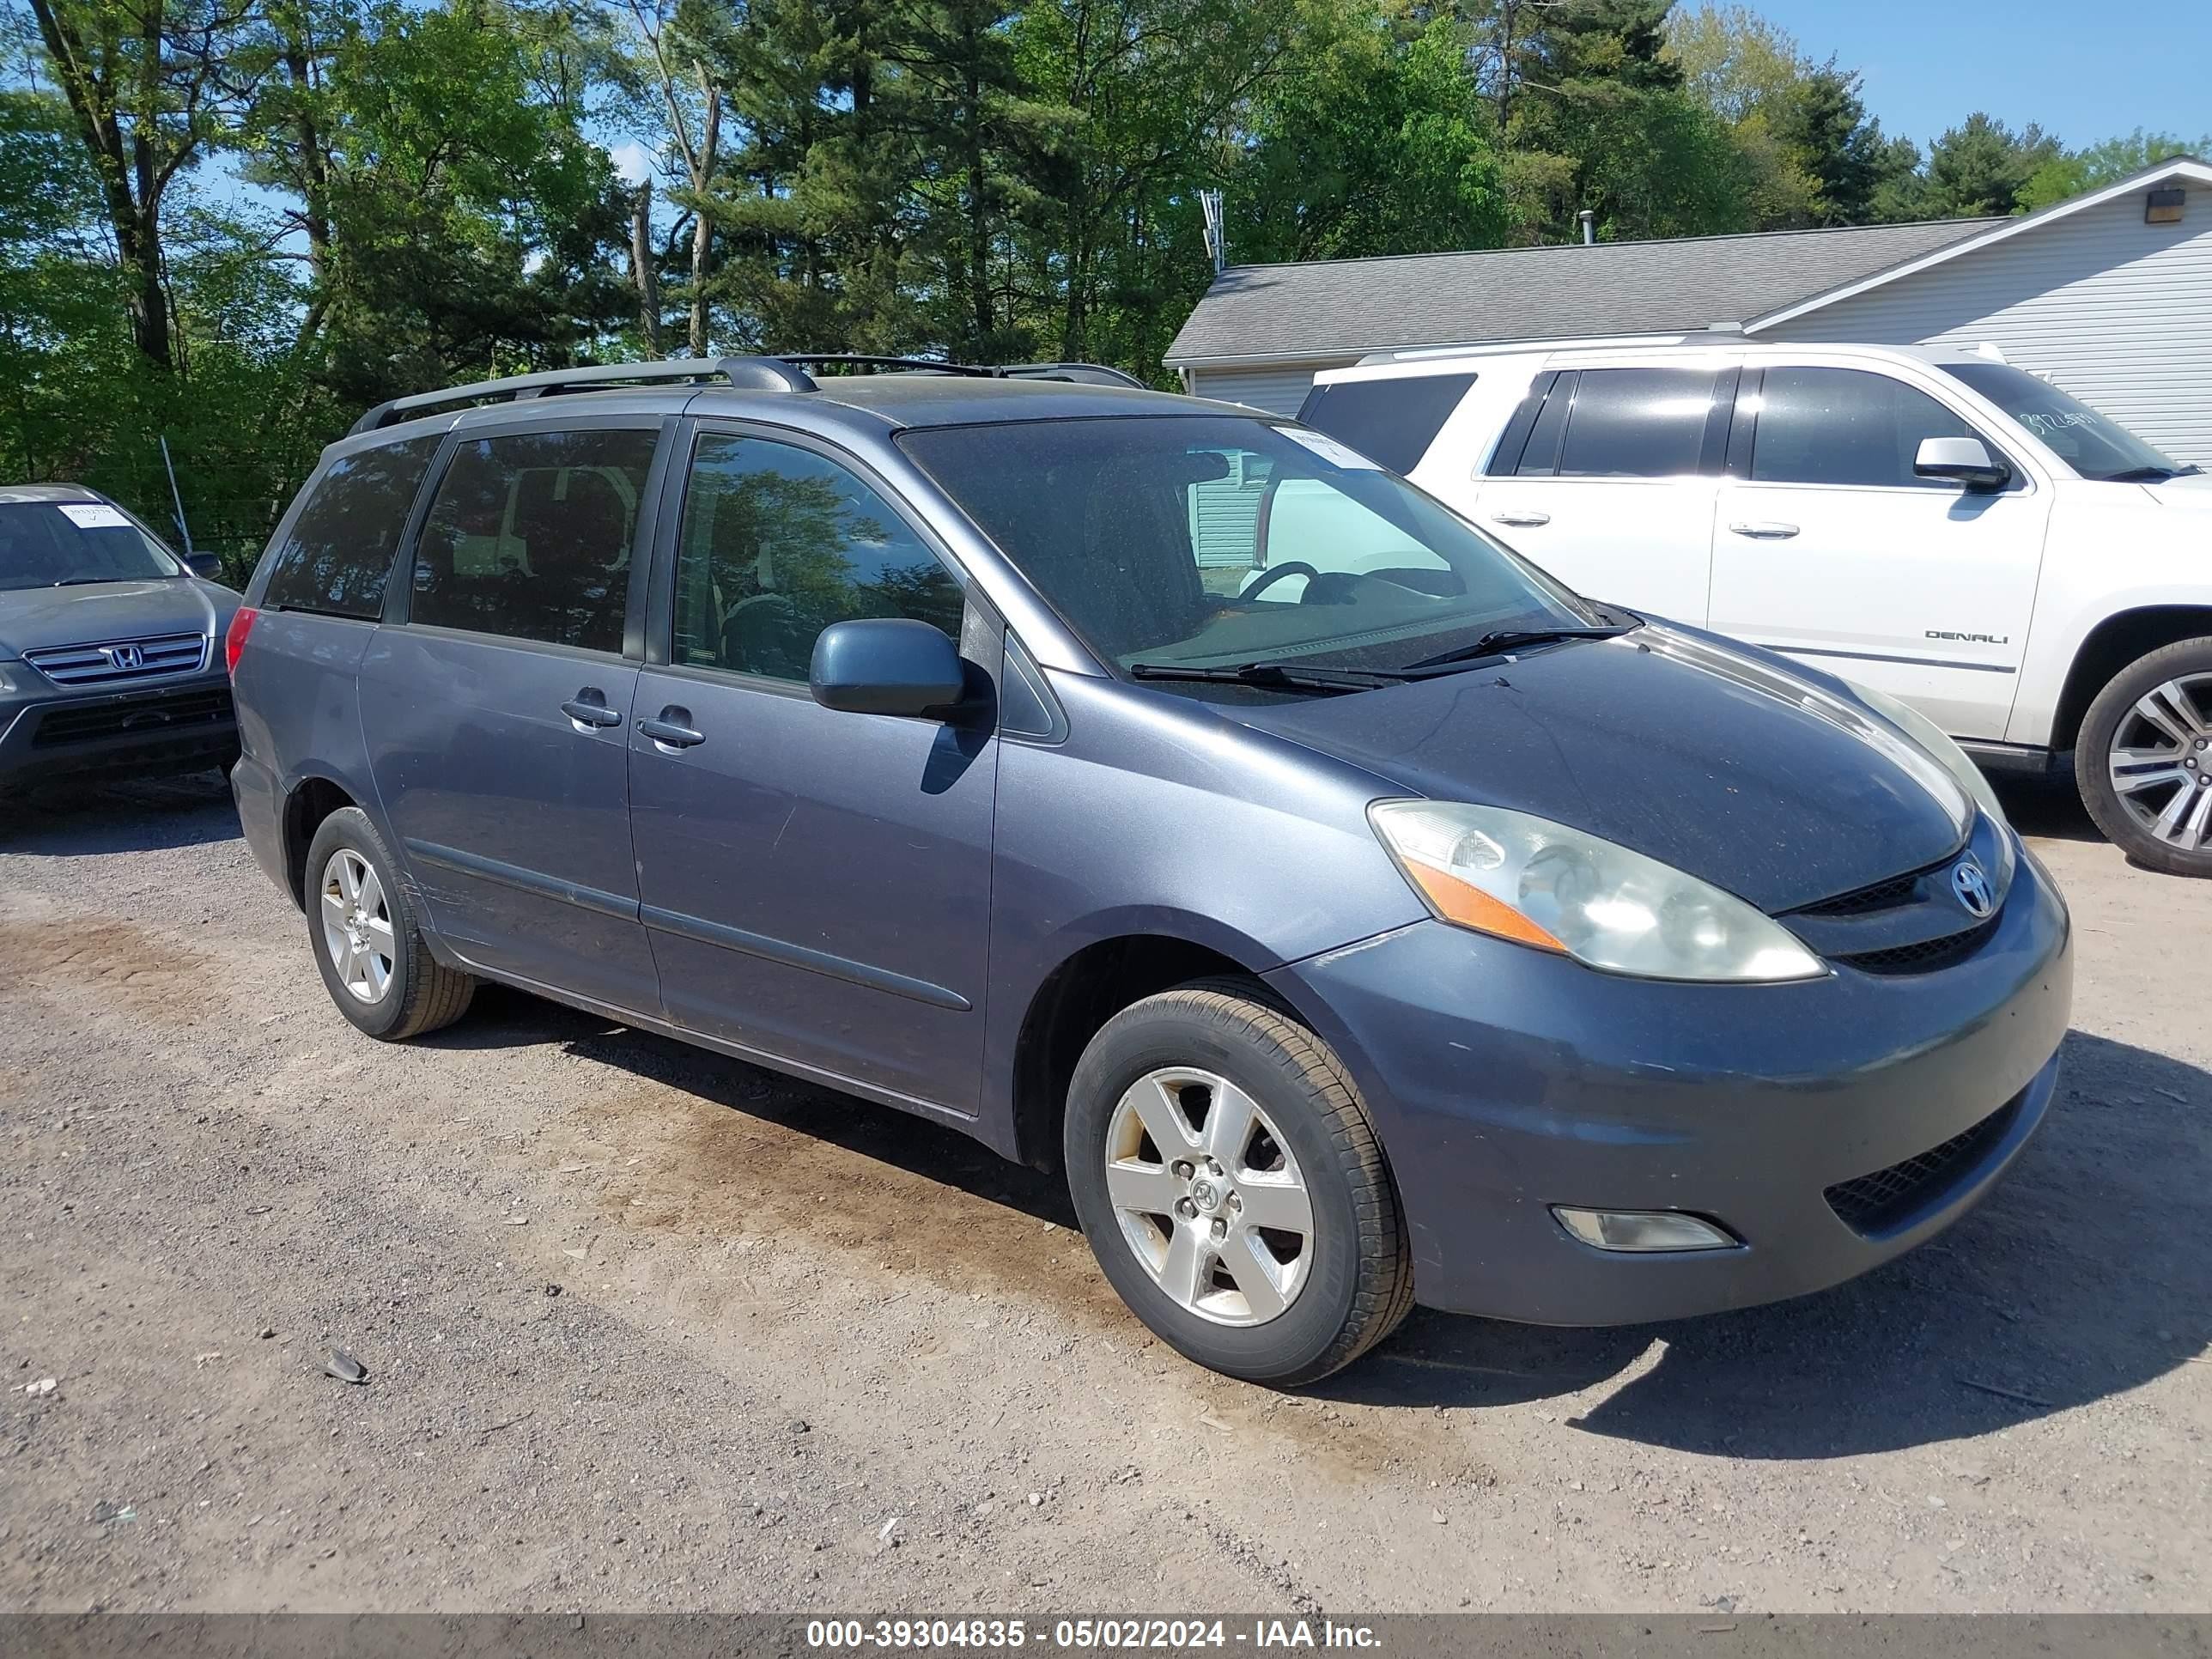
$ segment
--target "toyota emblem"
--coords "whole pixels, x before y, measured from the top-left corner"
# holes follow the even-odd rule
[[[1951,884],[1955,896],[1968,914],[1978,920],[1987,918],[1995,908],[1995,897],[1989,878],[1978,861],[1971,856],[1959,862],[1952,872]]]

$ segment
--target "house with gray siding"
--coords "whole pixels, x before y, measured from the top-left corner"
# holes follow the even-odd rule
[[[1164,356],[1191,392],[1295,413],[1317,372],[1369,359],[1466,345],[1581,340],[1658,341],[1721,326],[1759,340],[1996,347],[2008,360],[2049,378],[2177,459],[2212,466],[2212,165],[2181,157],[2027,216],[1236,267],[1218,276]]]

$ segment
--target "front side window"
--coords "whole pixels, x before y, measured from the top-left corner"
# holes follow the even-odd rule
[[[165,579],[186,574],[185,568],[160,544],[118,508],[103,502],[37,502],[0,503],[0,591]]]
[[[1913,468],[1921,442],[1928,438],[1978,436],[1961,417],[1920,391],[1887,375],[1866,371],[1820,368],[1771,368],[1765,370],[1756,417],[1750,476],[1753,481],[1850,486],[1959,489],[1955,482],[1917,477]]]
[[[1465,374],[1407,376],[1333,383],[1313,387],[1299,412],[1300,422],[1332,436],[1401,475],[1413,471],[1478,376]]]
[[[640,507],[658,439],[654,428],[608,428],[517,434],[462,441],[434,498],[418,545],[410,621],[611,653],[621,650],[629,570]]]
[[[826,627],[845,620],[902,618],[927,622],[958,639],[964,598],[957,579],[872,488],[844,466],[811,451],[768,440],[709,434],[700,438],[686,494],[676,576],[673,661],[791,683],[807,680],[815,640]]]
[[[1942,370],[1992,402],[2083,477],[2103,482],[2156,482],[2201,470],[2173,460],[2101,413],[2053,385],[2011,364],[1981,362],[1942,363]]]
[[[1711,412],[1716,377],[1709,369],[1626,368],[1582,370],[1568,410],[1556,468],[1562,477],[1661,478],[1695,475],[1698,471],[1705,430]]]
[[[1497,630],[1588,626],[1595,613],[1421,491],[1324,435],[1255,418],[1133,416],[909,430],[899,441],[1100,655],[1124,669],[1139,662],[1215,666],[1294,656],[1323,665],[1394,667]],[[1223,546],[1194,534],[1192,489],[1230,478],[1267,481],[1245,566],[1217,562]]]
[[[316,483],[273,559],[262,603],[270,607],[363,619],[380,616],[389,571],[416,492],[441,441],[434,434],[355,453],[334,461]]]

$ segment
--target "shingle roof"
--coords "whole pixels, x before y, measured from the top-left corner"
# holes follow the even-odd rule
[[[1985,218],[1624,243],[1602,243],[1233,267],[1218,276],[1164,355],[1169,366],[1219,358],[1341,355],[1397,347],[1678,331],[1749,319],[1959,242],[2004,221]]]

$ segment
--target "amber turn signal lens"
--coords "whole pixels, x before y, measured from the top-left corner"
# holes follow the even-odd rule
[[[1404,867],[1437,913],[1445,920],[1472,929],[1540,948],[1564,952],[1565,948],[1557,938],[1508,905],[1453,876],[1421,863],[1407,860]]]

